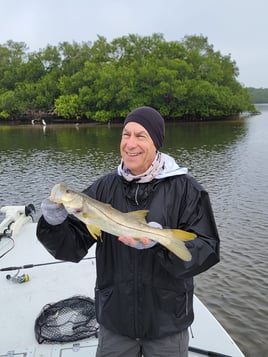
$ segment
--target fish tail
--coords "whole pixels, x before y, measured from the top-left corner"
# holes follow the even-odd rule
[[[184,241],[194,240],[192,239],[196,238],[196,234],[182,230],[178,229],[165,229],[165,237],[161,236],[159,243],[160,243],[173,253],[180,258],[185,261],[190,261],[192,257],[191,254],[185,245]]]
[[[174,239],[175,238],[171,238],[167,239],[161,239],[160,243],[164,246],[170,251],[178,257],[185,261],[190,261],[192,257],[191,254],[187,248],[182,240]]]
[[[170,232],[172,236],[176,239],[183,241],[187,241],[192,240],[196,238],[196,234],[191,232],[183,231],[185,230],[175,229],[170,229]]]

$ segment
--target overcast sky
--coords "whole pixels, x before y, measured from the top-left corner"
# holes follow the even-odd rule
[[[27,44],[30,50],[34,51],[45,48],[48,44],[55,45],[62,41],[94,42],[98,35],[105,37],[109,42],[116,38],[131,34],[143,36],[150,36],[154,33],[161,33],[167,41],[176,40],[181,41],[185,35],[202,35],[208,38],[209,44],[213,45],[215,51],[220,51],[222,55],[231,55],[232,60],[236,61],[240,74],[238,78],[239,82],[246,86],[261,87],[268,88],[268,0],[126,0],[0,0],[0,44],[4,44],[8,40],[23,42]]]

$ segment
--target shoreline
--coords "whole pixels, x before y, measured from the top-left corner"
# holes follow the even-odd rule
[[[0,125],[11,125],[9,126],[18,125],[40,125],[44,126],[49,125],[78,125],[82,124],[91,125],[103,125],[107,126],[117,124],[121,124],[124,122],[124,118],[119,118],[108,121],[96,121],[92,119],[83,118],[75,119],[68,119],[49,114],[47,115],[40,115],[38,118],[34,115],[19,115],[6,119],[0,118]],[[182,118],[164,118],[166,124],[175,123],[189,123],[212,122],[216,122],[233,120],[242,119],[246,117],[256,115],[261,113],[243,113],[224,117],[198,118],[194,117]]]

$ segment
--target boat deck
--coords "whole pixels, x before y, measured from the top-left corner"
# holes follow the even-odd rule
[[[12,249],[0,259],[0,284],[1,288],[0,301],[0,314],[1,318],[0,329],[0,357],[73,357],[95,356],[97,341],[94,337],[66,344],[38,344],[35,337],[34,329],[35,321],[44,306],[49,303],[53,303],[77,295],[94,297],[95,269],[94,248],[91,249],[85,259],[78,263],[63,262],[57,261],[47,252],[37,239],[35,234],[36,223],[26,223],[14,239],[14,249],[10,239],[2,238],[0,242],[0,257],[5,251]],[[192,326],[192,332],[194,337],[190,336],[190,349],[189,356],[200,356],[209,355],[207,351],[214,351],[214,356],[225,356],[240,357],[244,356],[232,339],[197,297],[195,296],[194,300],[195,320]],[[32,268],[19,270],[19,275],[29,274],[29,281],[19,283],[6,278],[7,274],[14,277],[18,270],[4,270],[9,267],[18,267],[29,264]]]

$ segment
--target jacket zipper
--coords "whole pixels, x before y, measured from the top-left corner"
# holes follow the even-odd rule
[[[138,198],[139,184],[137,184],[137,187],[135,193],[135,202],[137,206],[139,205]]]
[[[139,313],[138,309],[139,303],[139,276],[138,272],[139,268],[138,257],[136,254],[134,262],[135,266],[134,265],[135,275],[135,284],[135,300],[134,304],[135,308],[135,322],[136,339],[139,339],[139,329],[140,331],[139,322]],[[138,183],[135,192],[135,202],[137,206],[139,206],[138,195],[139,188],[139,184]]]
[[[135,277],[134,278],[134,287],[135,291],[134,296],[135,315],[134,319],[135,333],[136,337],[139,337],[139,314],[138,310],[139,300],[138,278],[139,280],[138,273],[138,266],[137,255],[135,255],[134,262]]]
[[[189,313],[188,306],[188,299],[189,301],[188,291],[186,291],[186,309],[185,313],[186,311],[186,316],[188,316],[188,311]]]

